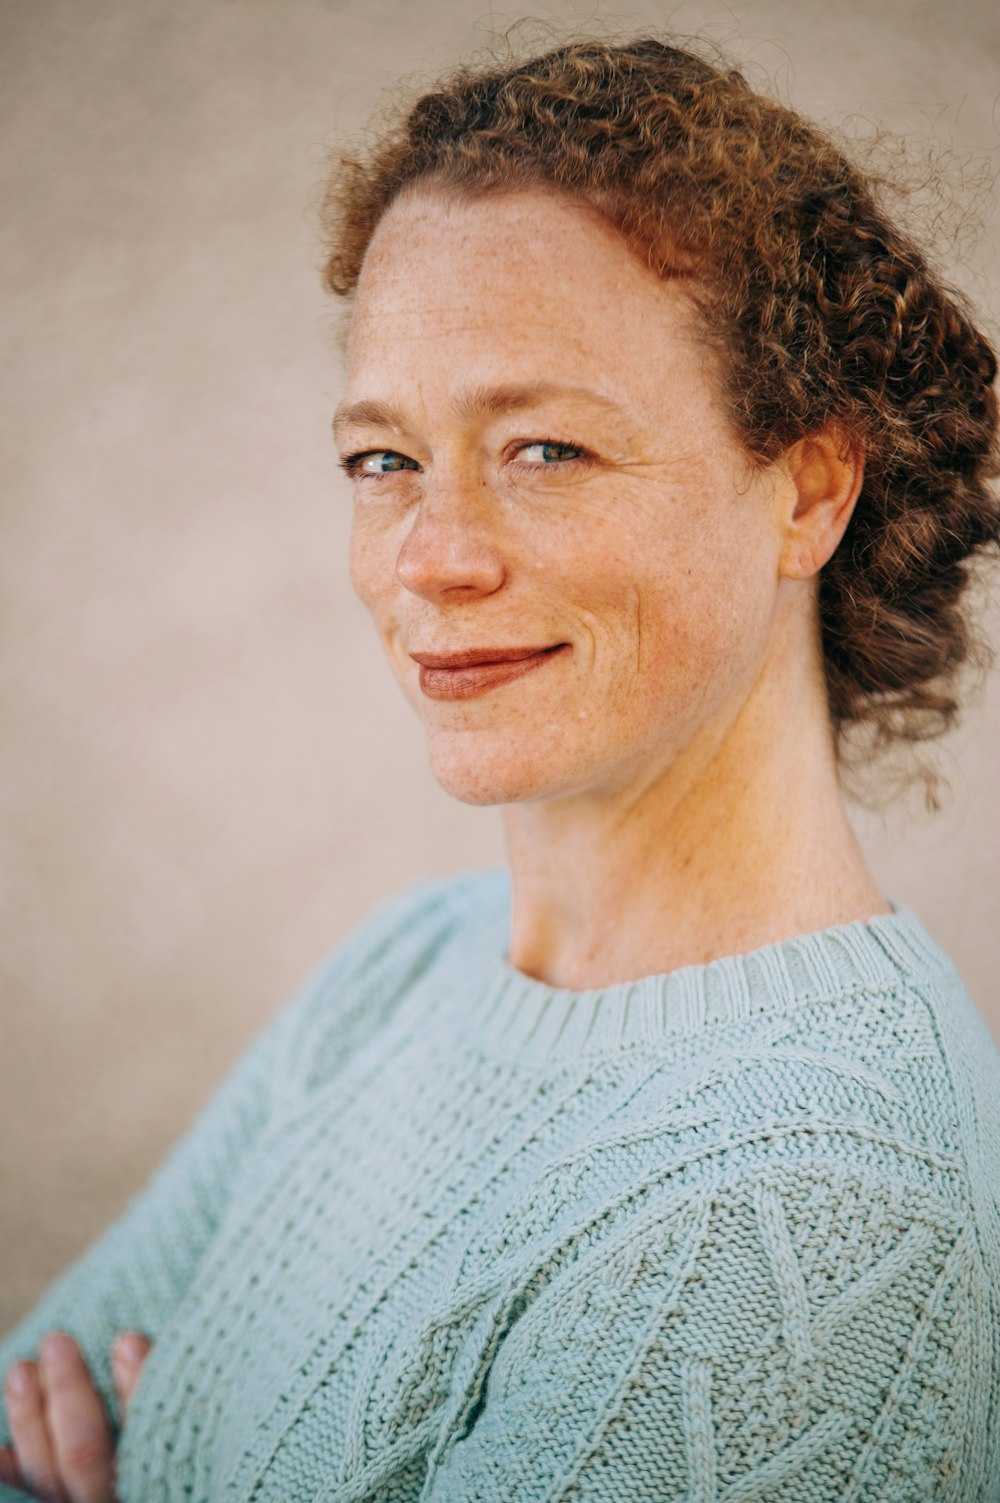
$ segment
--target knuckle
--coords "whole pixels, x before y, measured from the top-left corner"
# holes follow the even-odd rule
[[[85,1478],[101,1474],[106,1470],[110,1457],[110,1447],[106,1435],[94,1429],[87,1429],[68,1439],[62,1448],[61,1460],[64,1471],[76,1477]]]

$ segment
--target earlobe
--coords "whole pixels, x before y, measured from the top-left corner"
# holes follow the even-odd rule
[[[865,471],[862,444],[839,423],[832,422],[790,446],[782,461],[791,484],[789,488],[789,507],[785,520],[785,537],[781,560],[781,574],[787,578],[808,579],[817,574],[833,554],[847,527],[861,491]]]

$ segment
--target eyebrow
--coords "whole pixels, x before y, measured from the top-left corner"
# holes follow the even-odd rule
[[[468,420],[483,416],[497,416],[536,405],[543,401],[557,397],[582,400],[619,414],[623,409],[615,402],[590,388],[547,382],[511,384],[494,387],[475,386],[459,393],[452,404],[456,416]],[[352,404],[339,406],[333,420],[333,429],[336,436],[350,425],[382,426],[405,430],[405,417],[389,404],[376,399],[364,399]]]

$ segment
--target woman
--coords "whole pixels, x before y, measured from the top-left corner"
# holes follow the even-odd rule
[[[913,913],[881,895],[844,816],[839,767],[852,734],[875,746],[942,730],[955,714],[954,676],[968,650],[962,598],[967,560],[996,540],[994,356],[964,310],[878,208],[871,186],[814,127],[689,53],[648,38],[621,46],[580,42],[505,70],[458,71],[334,176],[328,285],[351,302],[346,389],[334,430],[355,494],[351,578],[425,727],[434,774],[458,799],[503,805],[510,869],[425,884],[380,908],[257,1039],[144,1192],[6,1340],[0,1362],[27,1380],[6,1402],[20,1493],[61,1485],[72,1499],[420,1500],[823,1500],[1000,1499],[1000,1077],[997,1051],[953,969]],[[110,1345],[125,1330],[153,1344],[139,1378],[110,1366]],[[68,1350],[35,1358],[47,1332]]]

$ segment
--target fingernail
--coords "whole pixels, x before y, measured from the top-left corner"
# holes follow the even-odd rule
[[[31,1384],[29,1370],[25,1364],[17,1364],[10,1371],[7,1378],[7,1385],[11,1393],[17,1397],[26,1397],[30,1390]]]
[[[45,1338],[40,1347],[40,1353],[43,1358],[50,1359],[57,1359],[73,1355],[75,1348],[75,1344],[70,1337],[62,1333],[52,1333]]]

